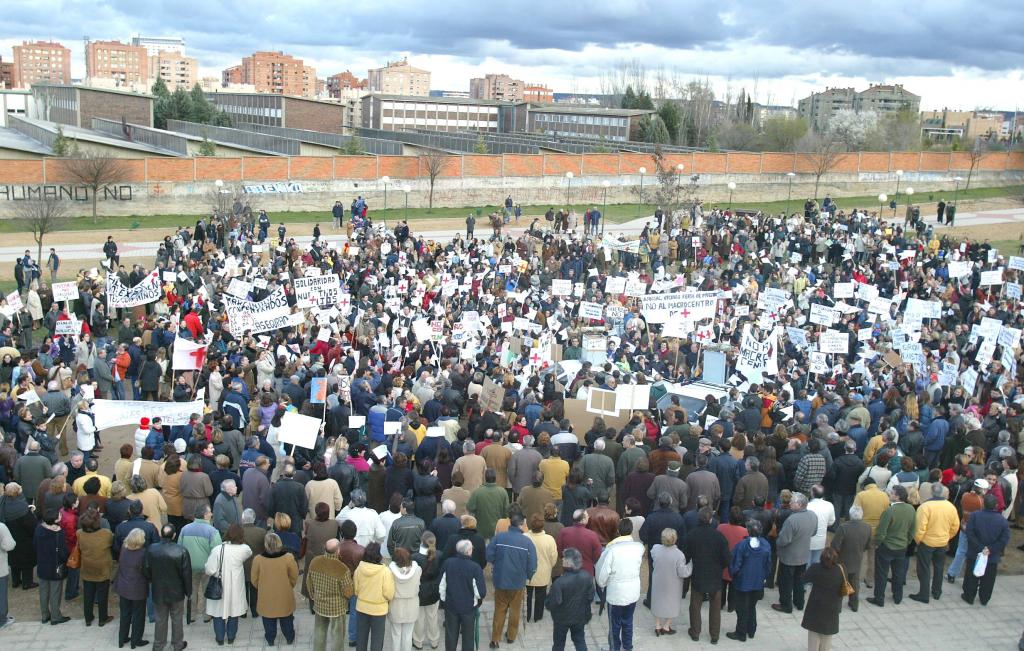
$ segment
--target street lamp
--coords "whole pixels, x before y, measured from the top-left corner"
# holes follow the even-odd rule
[[[897,179],[896,189],[894,197],[893,210],[893,216],[895,219],[897,207],[899,195],[899,191],[900,181],[903,174],[904,173],[902,169],[897,169],[895,172]]]
[[[733,191],[736,189],[736,183],[731,181],[727,185],[729,192],[729,209],[731,209],[731,203]]]
[[[566,200],[567,208],[571,208],[571,182],[574,177],[573,171],[568,171],[564,174],[567,181]]]
[[[962,177],[958,176],[954,178],[955,184],[956,182],[955,189],[954,197],[953,214],[952,218],[947,217],[946,224],[951,227],[956,216],[959,183],[964,180]]]
[[[607,195],[608,189],[611,184],[609,180],[603,180],[602,184],[604,196],[603,201],[604,204],[602,218],[600,223],[601,229],[600,235],[603,237],[604,223],[607,218]]]
[[[215,185],[218,189],[218,191],[222,188],[224,184],[223,180],[219,179],[216,179],[214,183]]]
[[[790,215],[790,203],[792,190],[792,186],[793,180],[796,175],[793,171],[786,174],[789,180],[789,187],[788,191],[787,200],[786,217],[788,218]]]
[[[383,221],[386,228],[386,221],[387,199],[387,186],[391,179],[388,175],[384,175],[381,179],[384,188],[384,192]]]
[[[680,184],[681,178],[685,169],[685,165],[683,163],[679,163],[676,167],[677,175],[677,188]]]
[[[888,198],[885,193],[878,194],[878,199],[880,206],[879,215],[881,216],[883,209],[884,205]]]
[[[647,171],[645,167],[641,166],[638,170],[640,177],[639,196],[638,217],[642,216],[641,215],[643,202],[643,186],[644,176]]]
[[[411,191],[411,187],[407,184],[402,187],[402,191],[404,192],[405,196],[405,219],[406,223],[408,220],[408,206],[409,194]]]

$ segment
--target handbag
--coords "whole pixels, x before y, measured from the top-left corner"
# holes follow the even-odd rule
[[[57,580],[61,580],[67,577],[67,563],[58,561],[55,566],[54,570],[54,574]],[[57,546],[55,550],[55,557],[59,559],[60,553],[59,546]]]
[[[839,564],[839,568],[841,572],[843,581],[840,590],[840,597],[848,597],[854,594],[855,590],[848,580],[845,570],[842,564]]]
[[[81,564],[81,559],[80,548],[77,544],[70,554],[66,562],[67,567],[71,569],[78,569]]]
[[[224,543],[221,546],[220,560],[217,574],[209,578],[207,585],[204,591],[204,597],[208,600],[212,600],[217,601],[223,599],[222,570],[223,572],[224,550],[225,552]]]

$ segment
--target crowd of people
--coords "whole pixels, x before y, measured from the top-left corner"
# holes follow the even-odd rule
[[[608,648],[631,650],[637,604],[652,611],[656,637],[673,635],[682,616],[690,639],[719,642],[723,609],[736,616],[730,640],[754,640],[760,602],[770,595],[772,611],[802,611],[810,649],[829,649],[845,607],[897,607],[904,597],[927,604],[958,580],[964,607],[988,604],[1021,507],[1020,273],[1024,265],[981,242],[951,241],[926,223],[809,202],[801,215],[740,214],[694,205],[663,210],[638,234],[597,238],[600,213],[535,223],[527,232],[475,237],[470,216],[467,235],[428,240],[401,221],[392,231],[378,226],[360,197],[345,231],[343,204],[333,208],[335,230],[303,244],[241,204],[166,236],[153,265],[123,265],[109,237],[101,266],[77,274],[77,300],[61,302],[38,272],[26,279],[23,298],[0,301],[0,421],[5,437],[0,453],[0,630],[9,627],[8,590],[38,591],[41,623],[66,624],[69,603],[79,599],[85,626],[112,624],[110,590],[118,596],[117,647],[145,647],[147,620],[154,623],[153,647],[185,648],[184,624],[204,620],[218,645],[234,643],[242,619],[260,617],[266,642],[295,642],[297,609],[314,614],[313,648],[356,649],[493,648],[516,641],[523,623],[552,619],[552,649],[586,649],[586,628],[595,616],[608,617]],[[710,350],[726,354],[728,383],[692,405],[676,390],[701,379]],[[648,404],[594,408],[595,397],[644,386]],[[108,309],[110,287],[135,288],[150,282],[160,290],[134,303]],[[322,421],[318,435],[304,446],[283,425],[294,414]],[[105,423],[128,410],[140,417],[134,435],[119,436]],[[703,321],[689,320],[685,293],[713,298]],[[493,600],[491,630],[479,631],[480,606]],[[268,301],[283,327],[259,329]],[[311,294],[309,277],[336,277]],[[916,564],[917,585],[907,588],[910,559]]]

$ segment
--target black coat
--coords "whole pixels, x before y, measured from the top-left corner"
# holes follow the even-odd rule
[[[302,523],[308,511],[308,500],[303,485],[294,479],[282,478],[272,487],[268,513],[271,518],[278,512],[287,513],[291,518],[291,531],[299,534],[302,530]]]
[[[591,605],[595,594],[594,579],[590,574],[581,570],[566,570],[562,575],[555,579],[545,602],[545,607],[551,612],[553,623],[565,626],[585,625],[591,620]]]
[[[151,392],[156,393],[159,388],[159,383],[162,372],[160,365],[155,361],[147,360],[142,366],[140,372],[140,383],[142,392]]]
[[[188,552],[182,545],[171,542],[162,541],[148,547],[143,561],[143,573],[151,585],[153,602],[161,604],[170,604],[182,601],[191,594],[192,582],[191,560]]]
[[[865,467],[864,463],[860,456],[856,454],[844,454],[835,459],[832,466],[833,484],[833,489],[836,494],[843,495],[854,495],[857,491],[856,484],[860,474],[864,471]]]
[[[36,569],[37,575],[40,579],[55,580],[62,578],[57,576],[56,569],[58,565],[66,563],[70,553],[66,543],[64,532],[59,527],[55,532],[41,523],[36,527],[33,542],[37,563]]]
[[[428,530],[435,534],[437,550],[446,550],[448,540],[457,535],[461,527],[460,519],[453,514],[448,514],[434,518],[429,524]]]
[[[683,516],[674,509],[659,509],[649,513],[640,529],[639,535],[640,539],[650,550],[655,545],[661,543],[661,532],[667,528],[675,529],[677,533],[678,547],[682,549],[685,536],[685,527]]]
[[[815,563],[808,568],[802,576],[803,582],[811,584],[811,590],[806,602],[802,623],[802,627],[810,631],[823,635],[834,635],[838,633],[839,627],[839,619],[843,598],[839,593],[843,582],[842,571],[838,565],[831,568],[826,568],[819,563]]]
[[[730,556],[727,540],[722,533],[708,525],[700,525],[688,533],[682,549],[687,560],[693,563],[693,572],[691,576],[691,586],[694,591],[706,593],[714,593],[720,591],[723,586],[723,570],[729,566]]]
[[[441,559],[438,553],[433,559],[428,559],[427,555],[417,552],[412,555],[412,560],[420,566],[422,573],[420,578],[419,599],[420,606],[429,606],[438,602],[440,598],[439,593],[439,589],[441,570]]]
[[[447,544],[442,555],[443,561],[451,557],[457,556],[455,549],[457,543],[462,540],[468,540],[473,544],[473,549],[471,559],[483,569],[486,568],[487,563],[486,556],[486,544],[483,538],[479,535],[475,529],[460,528],[456,534],[449,537]]]
[[[384,484],[384,493],[385,499],[389,504],[392,495],[396,493],[404,498],[410,495],[413,487],[413,472],[409,467],[400,468],[392,467],[387,469]]]
[[[415,473],[413,480],[413,492],[415,503],[414,513],[426,523],[431,523],[436,516],[437,510],[438,496],[440,492],[440,484],[435,476],[429,474]]]
[[[17,517],[8,517],[5,523],[9,530],[15,542],[15,548],[8,553],[8,560],[10,567],[20,569],[33,567],[36,563],[35,547],[32,543],[38,521],[31,511],[26,510],[23,514]]]

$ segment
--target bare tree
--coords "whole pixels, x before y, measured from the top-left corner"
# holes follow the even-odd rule
[[[15,214],[14,221],[20,229],[31,233],[37,245],[37,262],[41,261],[41,253],[45,236],[51,233],[61,230],[67,225],[68,215],[66,204],[52,198],[45,199],[21,201],[15,204]]]
[[[969,169],[964,190],[969,190],[973,173],[984,156],[987,148],[985,146],[980,140],[975,142],[974,146],[967,152],[969,157]]]
[[[421,157],[429,180],[429,188],[428,211],[432,210],[432,206],[435,182],[444,169],[450,158],[448,154],[439,150],[433,150]]]
[[[93,223],[97,222],[97,204],[99,193],[105,186],[122,182],[127,178],[128,172],[121,160],[94,153],[83,153],[62,161],[64,169],[73,182],[89,189],[92,207]]]
[[[802,140],[801,155],[810,165],[815,178],[814,196],[817,201],[820,179],[833,168],[844,153],[840,142],[824,134],[810,133]]]

